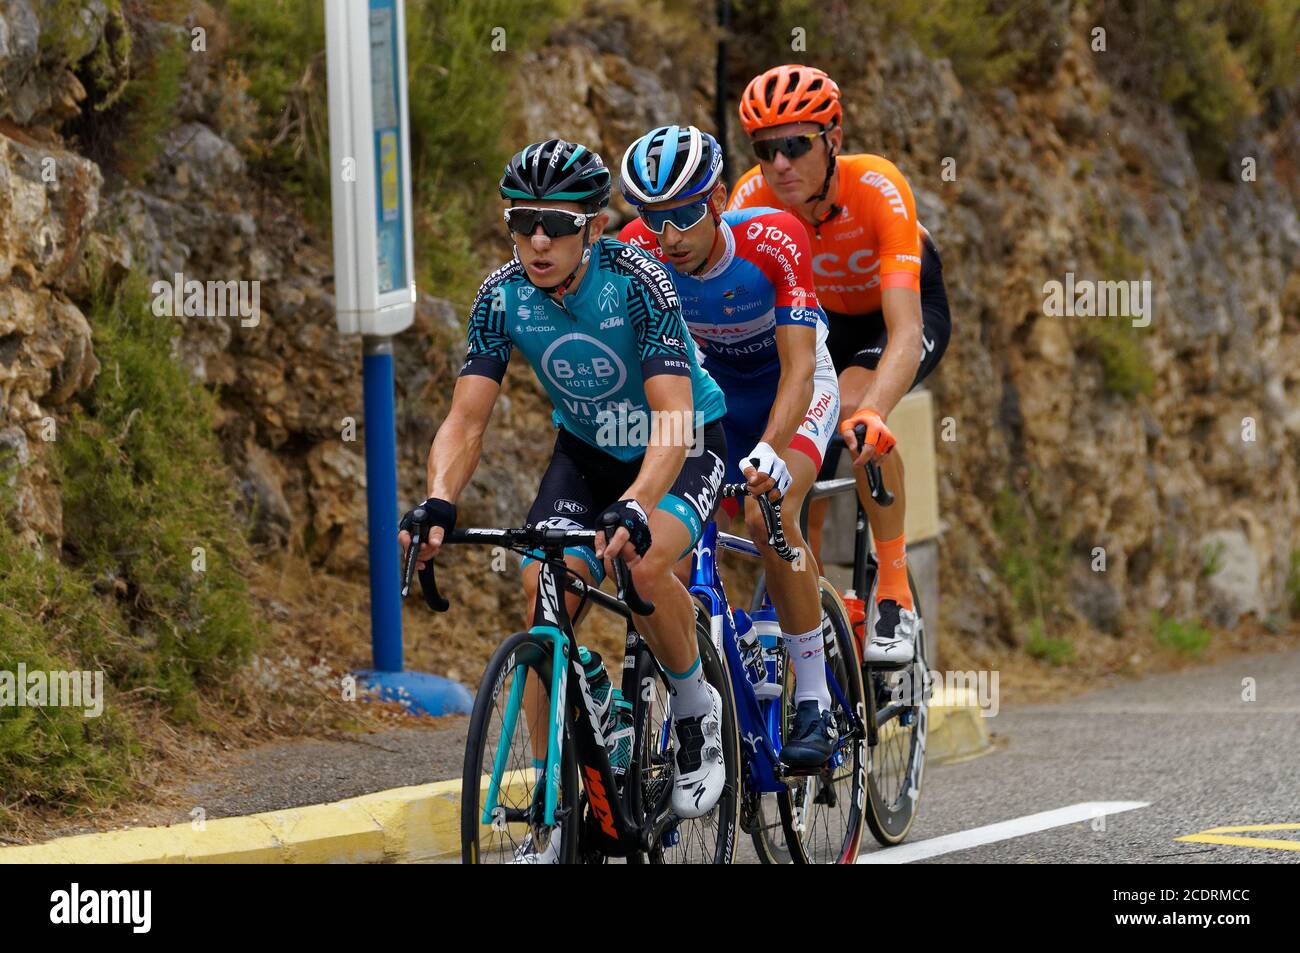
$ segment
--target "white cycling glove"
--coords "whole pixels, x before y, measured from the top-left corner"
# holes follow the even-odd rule
[[[757,470],[770,476],[775,482],[775,488],[778,494],[783,496],[792,482],[792,478],[785,463],[772,447],[764,442],[760,442],[751,452],[745,455],[741,462],[742,476],[746,467],[752,466]]]

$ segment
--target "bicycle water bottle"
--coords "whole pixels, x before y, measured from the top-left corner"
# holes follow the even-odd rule
[[[611,682],[605,669],[602,658],[598,653],[592,652],[584,646],[580,646],[578,650],[579,661],[583,668],[603,734],[608,737],[607,727],[609,720],[611,693]]]
[[[606,744],[609,754],[609,759],[616,781],[621,784],[630,764],[633,736],[633,704],[624,698],[620,689],[616,687],[612,691],[611,717],[609,727],[606,733]]]
[[[781,658],[781,624],[776,619],[776,610],[770,606],[764,606],[754,614],[754,632],[758,634],[758,643],[762,650],[763,668],[763,680],[772,686],[771,692],[757,692],[759,697],[777,697],[781,692],[781,673],[777,668]]]
[[[854,589],[850,588],[843,593],[843,602],[848,612],[850,627],[858,649],[859,659],[866,659],[865,633],[866,609],[864,600],[858,597]]]

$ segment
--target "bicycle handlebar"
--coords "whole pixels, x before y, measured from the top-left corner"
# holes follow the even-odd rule
[[[771,501],[766,494],[752,495],[746,483],[725,484],[720,491],[722,498],[741,498],[751,495],[757,502],[764,521],[768,536],[767,542],[785,562],[793,562],[798,556],[798,552],[789,546],[785,538],[781,518],[781,500]]]
[[[894,501],[894,494],[885,488],[882,475],[879,466],[873,461],[869,461],[865,465],[871,496],[881,507],[889,507]],[[860,448],[866,429],[865,425],[859,424],[853,429]],[[838,432],[832,435],[831,445],[839,444],[847,449],[847,445],[842,434]]]
[[[501,545],[513,549],[562,549],[567,545],[595,547],[597,530],[571,530],[543,527],[526,526],[519,528],[470,528],[453,530],[445,535],[442,545],[461,544]],[[620,557],[613,560],[619,597],[635,615],[648,616],[654,612],[654,603],[641,597],[635,587],[630,570]],[[402,581],[402,598],[408,596],[420,547],[427,537],[426,514],[421,506],[412,512],[412,541],[406,555]],[[437,589],[434,561],[430,559],[418,574],[422,595],[429,608],[436,612],[448,611],[450,603]]]

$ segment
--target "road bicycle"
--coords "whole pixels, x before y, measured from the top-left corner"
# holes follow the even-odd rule
[[[472,708],[462,778],[461,825],[462,861],[467,864],[529,862],[529,857],[549,856],[561,863],[600,863],[615,857],[631,863],[732,862],[740,804],[740,750],[728,670],[707,627],[697,619],[696,636],[705,677],[722,698],[722,733],[725,786],[715,808],[701,818],[681,819],[670,811],[674,768],[669,697],[666,679],[634,624],[633,614],[650,615],[655,607],[637,594],[630,571],[620,559],[613,560],[618,598],[588,585],[563,563],[566,546],[595,546],[596,531],[529,527],[503,529],[475,528],[452,530],[443,543],[500,546],[537,559],[541,565],[532,628],[503,639],[487,664]],[[588,603],[625,618],[628,627],[620,690],[633,703],[630,763],[618,777],[606,747],[605,729],[579,655],[564,592],[580,596],[579,617]],[[434,611],[445,612],[449,603],[438,592],[432,559],[418,575],[425,601]],[[426,520],[418,508],[405,570],[403,595],[408,591]],[[611,537],[617,522],[605,527]],[[533,718],[524,710],[531,701]]]
[[[914,658],[897,666],[863,665],[862,678],[869,712],[867,738],[868,753],[866,822],[872,834],[882,846],[893,846],[904,841],[917,815],[924,768],[930,685],[927,664],[930,654],[920,595],[909,567],[908,579],[917,618],[914,634]],[[878,564],[870,548],[869,527],[864,509],[857,503],[851,588],[865,602],[866,616],[852,639],[862,658],[877,620],[875,597],[878,580]],[[781,827],[771,822],[781,809],[769,796],[760,806],[761,855],[777,863],[798,862],[794,851],[781,839]],[[815,498],[856,491],[853,477],[815,482],[805,500],[805,505]],[[871,496],[883,506],[894,502],[875,463],[866,465]],[[760,576],[750,607],[756,613],[772,605]],[[822,586],[834,593],[841,607],[843,599],[833,585],[823,577]],[[804,793],[803,800],[816,799],[815,792]],[[838,634],[841,620],[832,618]],[[843,438],[837,433],[832,439],[842,444]],[[859,442],[864,428],[859,425]]]
[[[762,862],[855,863],[859,848],[867,777],[866,767],[867,712],[858,653],[843,602],[828,581],[820,578],[823,643],[835,741],[832,756],[825,765],[813,770],[788,769],[778,757],[794,716],[794,674],[782,638],[767,646],[751,632],[738,632],[738,612],[730,606],[716,560],[718,548],[761,559],[753,541],[718,530],[716,522],[710,522],[694,552],[690,590],[698,601],[701,624],[707,626],[713,642],[726,659],[734,694],[738,728],[743,739],[741,825],[751,836]],[[769,544],[787,561],[796,562],[807,556],[788,547],[781,524],[780,504],[762,496],[755,497],[764,519]],[[725,485],[721,496],[739,498],[749,494],[745,484]],[[761,807],[768,797],[777,804],[777,817],[766,816]],[[774,842],[783,846],[783,856],[771,849]],[[782,830],[779,839],[770,835],[772,827]]]

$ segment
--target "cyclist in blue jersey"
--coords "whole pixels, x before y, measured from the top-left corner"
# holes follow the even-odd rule
[[[724,213],[728,193],[721,181],[722,153],[716,140],[696,127],[659,126],[633,143],[623,157],[621,187],[626,200],[638,209],[639,218],[625,226],[619,237],[647,249],[673,267],[686,324],[703,351],[704,366],[726,394],[727,477],[744,476],[752,492],[783,498],[786,513],[798,514],[839,419],[840,401],[836,376],[826,344],[828,326],[813,289],[810,246],[804,226],[791,214],[763,208]],[[795,563],[784,562],[768,544],[756,503],[746,503],[746,521],[763,557],[767,581],[796,674],[796,719],[779,756],[789,766],[806,767],[823,764],[833,751],[829,690],[825,677],[820,594],[816,564],[805,551]],[[798,550],[805,547],[796,519],[784,525],[787,542]],[[732,499],[723,504],[735,516]]]
[[[500,182],[500,194],[511,203],[504,216],[515,245],[513,260],[493,271],[482,284],[469,316],[467,358],[458,377],[450,409],[429,450],[427,511],[436,514],[429,541],[418,554],[420,567],[433,556],[455,521],[455,503],[473,473],[507,365],[514,351],[522,352],[553,402],[557,433],[553,454],[527,518],[531,524],[573,529],[598,528],[603,513],[616,513],[620,527],[609,540],[600,534],[596,550],[570,549],[565,562],[590,583],[600,585],[603,558],[623,557],[641,594],[656,605],[654,615],[635,619],[666,675],[672,698],[675,769],[672,809],[680,818],[700,817],[714,808],[725,781],[721,739],[721,698],[704,677],[696,643],[693,601],[672,568],[693,547],[714,510],[723,475],[726,448],[720,420],[726,409],[721,391],[701,367],[685,327],[671,277],[661,264],[632,246],[602,237],[612,179],[600,157],[581,145],[554,139],[528,146],[511,159]],[[530,626],[540,567],[534,562],[524,570]],[[530,721],[544,721],[545,703],[539,688],[524,703]],[[694,449],[687,452],[692,428],[673,429],[682,419],[702,424]],[[569,593],[569,612],[577,613],[579,598]]]

